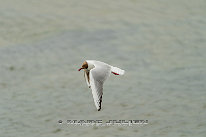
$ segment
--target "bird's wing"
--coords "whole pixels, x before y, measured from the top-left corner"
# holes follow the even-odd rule
[[[101,110],[101,106],[103,91],[103,82],[98,80],[99,79],[95,72],[95,69],[91,69],[93,70],[90,70],[90,86],[91,84],[92,93],[95,105],[98,111]]]
[[[109,75],[110,73],[110,69],[106,67],[97,67],[95,66],[94,68],[90,70],[90,83],[92,91],[94,102],[96,107],[98,111],[101,110],[101,106],[103,91],[103,84],[106,79]]]
[[[89,71],[84,70],[86,71],[84,71],[84,76],[87,84],[90,89],[90,80]]]

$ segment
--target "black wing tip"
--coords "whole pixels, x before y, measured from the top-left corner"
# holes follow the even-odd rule
[[[100,103],[98,111],[102,110],[101,109],[102,98],[102,94],[100,98]]]

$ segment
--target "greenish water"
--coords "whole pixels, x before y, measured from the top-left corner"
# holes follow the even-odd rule
[[[43,1],[10,0],[6,1],[0,0],[0,95],[0,135],[5,137],[40,136],[48,137],[55,136],[89,136],[105,137],[114,136],[132,136],[145,137],[150,136],[154,137],[167,136],[191,136],[202,137],[206,135],[206,28],[206,4],[205,0],[189,1],[166,0],[148,1],[133,0],[129,1],[99,1],[91,0],[79,1],[73,0],[67,1],[41,0]],[[102,111],[97,112],[94,105],[91,92],[87,87],[82,73],[77,70],[85,59],[92,59],[99,60],[126,70],[126,74],[122,77],[113,75],[105,82],[104,89]],[[148,125],[127,127],[110,126],[102,127],[86,127],[57,124],[60,119],[64,121],[68,119],[88,119],[117,120],[144,119],[149,121]]]

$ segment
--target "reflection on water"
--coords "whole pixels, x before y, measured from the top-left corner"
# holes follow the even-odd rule
[[[6,136],[60,136],[79,136],[83,135],[90,136],[158,136],[205,136],[206,119],[206,76],[206,59],[206,38],[206,26],[205,1],[161,1],[121,1],[117,2],[88,0],[84,1],[63,1],[45,0],[40,2],[36,1],[14,1],[0,1],[0,36],[0,88],[1,94],[0,123],[1,135]],[[76,71],[85,59],[96,59],[126,70],[126,74],[121,77],[111,75],[104,85],[104,90],[102,111],[97,112],[93,103],[92,95],[83,78],[83,74]],[[105,121],[112,120],[140,120],[144,119],[150,121],[146,126],[124,127],[76,127],[57,124],[60,119],[64,121],[68,119],[101,120]]]

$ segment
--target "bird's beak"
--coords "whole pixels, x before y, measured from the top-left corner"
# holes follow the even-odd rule
[[[79,70],[78,68],[78,71],[82,71],[80,70],[84,68],[80,68]]]

